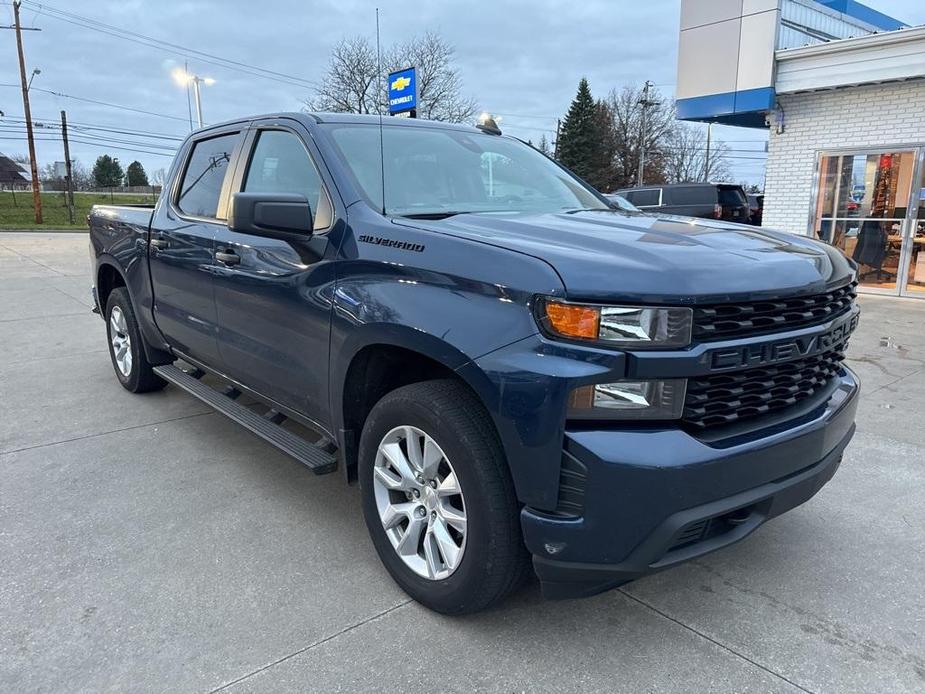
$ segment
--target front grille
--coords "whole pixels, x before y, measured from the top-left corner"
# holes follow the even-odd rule
[[[695,306],[693,318],[693,336],[695,340],[706,341],[765,334],[782,330],[789,330],[816,325],[848,312],[856,295],[856,282],[833,291],[816,295],[775,300]]]
[[[842,350],[836,349],[821,354],[778,364],[719,374],[690,378],[688,382],[682,422],[699,429],[727,424],[762,415],[794,405],[820,391],[837,373],[844,356]]]

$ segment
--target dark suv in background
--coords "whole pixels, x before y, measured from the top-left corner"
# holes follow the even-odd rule
[[[750,214],[749,205],[743,187],[737,184],[681,183],[638,187],[614,191],[642,210],[648,212],[655,212],[745,223],[750,223]]]

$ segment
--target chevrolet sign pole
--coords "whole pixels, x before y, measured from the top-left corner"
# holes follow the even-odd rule
[[[412,118],[416,117],[418,97],[418,87],[415,67],[410,67],[390,73],[388,77],[388,103],[390,115],[407,114]]]

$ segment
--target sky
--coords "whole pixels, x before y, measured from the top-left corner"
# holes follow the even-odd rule
[[[137,158],[149,173],[169,166],[172,150],[191,128],[186,90],[173,82],[170,71],[188,60],[190,72],[216,81],[202,88],[203,119],[207,124],[258,113],[300,109],[325,70],[331,47],[343,36],[362,35],[375,39],[375,8],[378,4],[383,47],[432,29],[454,46],[464,93],[475,98],[483,110],[499,115],[502,130],[537,142],[543,133],[552,140],[558,118],[566,112],[582,75],[588,78],[595,97],[604,97],[611,89],[652,80],[665,97],[674,95],[680,0],[530,0],[495,0],[488,4],[444,0],[371,2],[355,0],[101,0],[24,2],[21,12],[23,25],[42,29],[23,33],[28,73],[38,68],[30,95],[33,118],[39,123],[57,123],[64,108],[70,124],[71,155],[89,168],[100,153],[109,152],[125,165]],[[27,154],[14,31],[2,31],[0,39],[5,56],[0,65],[0,151],[8,155]],[[713,136],[728,143],[736,158],[730,160],[734,180],[762,184],[765,130],[715,126]],[[920,0],[869,0],[866,4],[911,24],[925,24],[925,3]],[[36,128],[38,164],[64,160],[59,132]],[[148,45],[88,28],[87,24],[109,31],[101,23],[156,39]],[[192,49],[240,63],[236,70],[185,51]],[[2,0],[0,24],[12,23],[11,0]],[[74,13],[71,23],[41,11],[41,7]],[[255,67],[280,74],[252,74]]]

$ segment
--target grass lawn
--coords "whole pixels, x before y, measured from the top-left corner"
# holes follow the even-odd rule
[[[41,192],[44,225],[35,225],[32,195],[31,191],[17,191],[13,194],[8,190],[0,191],[0,229],[62,229],[87,230],[86,218],[93,204],[153,204],[156,199],[153,195],[137,194],[116,194],[111,197],[108,193],[84,193],[78,192],[74,194],[76,224],[72,225],[68,223],[67,211],[63,192]]]

